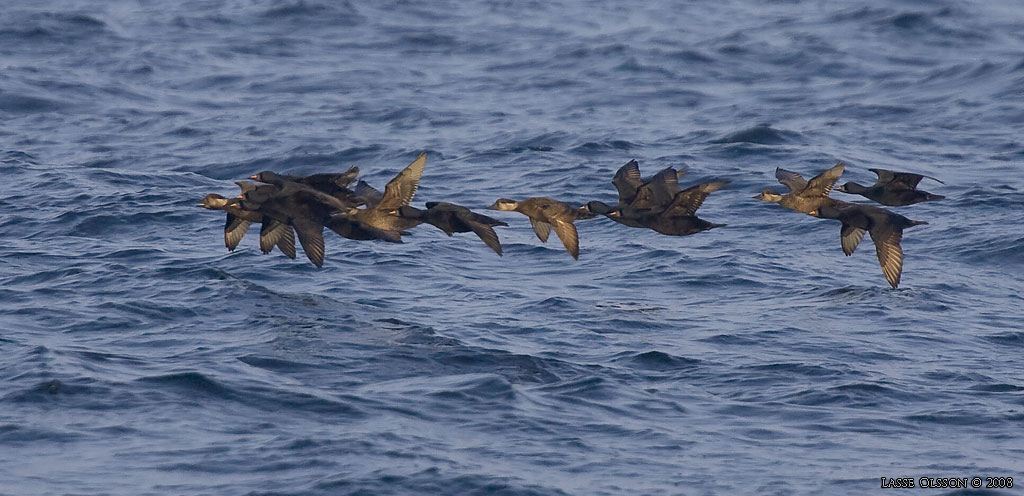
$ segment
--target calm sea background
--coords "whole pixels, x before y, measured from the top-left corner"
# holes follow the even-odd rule
[[[609,494],[760,495],[880,493],[880,477],[1014,477],[1018,488],[982,494],[1017,494],[1024,483],[1024,140],[1024,4],[1014,0],[609,2],[162,0],[0,2],[0,495]],[[403,244],[346,241],[328,232],[326,266],[259,253],[255,227],[233,254],[222,246],[223,214],[195,206],[206,192],[234,196],[234,181],[265,169],[291,173],[329,172],[355,165],[379,188],[422,150],[430,155],[414,205],[443,200],[481,209],[500,197],[548,196],[575,203],[616,198],[609,179],[617,168],[634,157],[647,175],[669,165],[688,170],[683,186],[715,177],[732,181],[705,201],[700,217],[729,226],[687,237],[664,236],[599,219],[580,221],[581,258],[574,262],[555,239],[543,246],[519,213],[489,213],[511,224],[498,230],[506,255],[499,258],[470,233],[450,238],[429,226],[419,226]],[[889,289],[868,238],[849,259],[840,252],[838,223],[804,216],[753,199],[780,166],[811,176],[841,160],[848,164],[843,181],[873,182],[872,166],[940,177],[920,186],[948,199],[895,209],[927,224],[905,231],[903,285]]]

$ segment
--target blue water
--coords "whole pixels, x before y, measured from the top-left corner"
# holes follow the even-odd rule
[[[125,1],[0,2],[0,494],[150,495],[447,494],[865,494],[880,491],[880,477],[1011,477],[1024,486],[1024,232],[1024,9],[1017,1],[860,1],[537,2]],[[195,206],[205,193],[235,194],[233,182],[265,169],[294,173],[337,171],[357,164],[378,188],[423,150],[430,156],[415,202],[450,201],[481,209],[500,197],[552,196],[569,202],[615,201],[610,176],[632,157],[647,175],[669,165],[689,170],[683,185],[714,177],[732,181],[705,202],[700,216],[729,226],[687,237],[668,237],[598,219],[580,222],[581,258],[575,263],[554,239],[542,246],[521,214],[497,213],[506,256],[499,258],[470,233],[451,237],[422,225],[402,244],[352,242],[328,233],[326,266],[259,253],[254,229],[233,254],[222,247],[223,214]],[[903,285],[892,291],[884,280],[869,240],[849,259],[839,249],[839,226],[752,199],[781,167],[812,175],[839,160],[849,164],[843,180],[872,182],[869,166],[913,171],[941,178],[920,187],[948,199],[897,209],[925,225],[906,230]]]

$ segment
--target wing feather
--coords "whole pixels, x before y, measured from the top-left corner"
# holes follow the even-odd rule
[[[902,231],[894,229],[890,226],[884,226],[871,230],[869,233],[876,248],[876,253],[883,273],[887,280],[893,288],[897,288],[899,284],[901,276],[903,263],[903,252],[900,244],[902,239]]]
[[[551,228],[551,225],[546,222],[530,218],[531,224],[536,234],[541,241],[546,243],[548,239]]]
[[[801,191],[799,196],[806,197],[822,196],[827,197],[835,184],[841,176],[845,168],[844,163],[840,162],[834,166],[819,174],[810,180],[805,188]]]
[[[696,212],[710,194],[729,183],[723,180],[707,183],[699,184],[677,193],[673,201],[664,211],[672,215],[695,216]]]
[[[354,190],[354,194],[357,198],[362,199],[368,208],[373,208],[380,203],[383,196],[381,192],[374,188],[361,179],[357,184]]]
[[[322,233],[323,225],[306,219],[294,219],[292,224],[307,257],[316,267],[322,267],[324,260],[325,248]]]
[[[472,220],[468,220],[467,223],[473,231],[483,242],[500,256],[503,255],[499,238],[491,226]]]
[[[790,192],[798,192],[803,190],[807,185],[807,181],[799,174],[795,172],[779,168],[776,168],[775,176],[779,182],[789,188]]]
[[[555,232],[561,240],[565,248],[574,259],[578,259],[579,255],[578,233],[573,223],[560,220],[556,220],[553,225]]]
[[[295,236],[294,231],[290,225],[284,224],[283,232],[280,236],[277,242],[277,246],[285,255],[294,260],[296,258],[295,241]]]
[[[250,227],[252,222],[235,216],[228,212],[224,230],[224,235],[225,245],[229,251],[233,251],[244,237]]]
[[[864,229],[858,228],[844,223],[841,229],[841,245],[845,255],[849,256],[852,255],[858,246],[866,232]]]
[[[265,218],[262,224],[260,234],[260,245],[261,251],[265,254],[271,252],[273,248],[279,241],[288,226],[286,223],[269,218]]]
[[[643,184],[638,164],[636,160],[631,160],[617,171],[611,182],[618,192],[620,203],[627,204],[633,201],[636,196],[638,190]]]
[[[397,175],[386,185],[384,194],[377,208],[388,209],[393,209],[410,204],[414,196],[425,167],[427,157],[427,153],[423,153]]]

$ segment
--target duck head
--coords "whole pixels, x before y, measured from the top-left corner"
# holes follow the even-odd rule
[[[759,194],[753,197],[754,199],[758,199],[769,202],[773,202],[777,203],[782,200],[782,195],[779,194],[769,189],[766,189]]]
[[[200,202],[198,206],[209,209],[221,209],[228,205],[228,199],[220,195],[211,193],[205,196]]]
[[[867,188],[857,183],[853,182],[849,182],[835,187],[834,190],[840,192],[854,194],[858,194],[867,190]]]
[[[514,200],[502,198],[495,201],[488,209],[492,210],[509,211],[514,211],[519,204]]]
[[[263,171],[249,177],[251,179],[259,182],[266,183],[273,183],[281,180],[281,177],[277,174],[271,171]]]
[[[240,189],[240,193],[239,197],[243,196],[256,189],[258,184],[252,182],[244,181],[236,181],[235,183]]]

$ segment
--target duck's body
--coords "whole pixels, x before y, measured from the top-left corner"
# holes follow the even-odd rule
[[[300,182],[309,178],[298,176],[289,177],[299,177],[300,181],[292,180],[271,171],[264,171],[252,176],[251,179],[278,187],[277,192],[269,196],[275,198],[288,197],[298,195],[308,199],[315,200],[327,206],[334,208],[337,212],[342,213],[363,203],[355,197],[351,191],[342,187],[331,187],[327,185],[321,185],[325,190]]]
[[[228,199],[216,194],[209,194],[198,204],[204,208],[221,210],[226,212],[226,220],[224,230],[225,245],[229,251],[233,251],[247,232],[252,223],[261,223],[260,245],[262,253],[269,253],[276,245],[285,254],[294,260],[296,255],[294,233],[290,226],[266,217],[258,211],[244,209],[242,201],[236,198]]]
[[[282,187],[275,185],[262,185],[242,194],[241,202],[245,209],[257,211],[267,218],[292,227],[309,260],[318,267],[322,267],[325,251],[322,233],[323,227],[337,207],[326,205],[322,199],[323,194],[312,194],[309,187],[295,188],[290,183]],[[264,237],[261,230],[261,243]],[[273,232],[267,232],[268,238]],[[266,221],[263,227],[268,227]],[[339,200],[330,197],[336,202]]]
[[[835,200],[809,213],[822,218],[839,220],[842,224],[840,235],[843,251],[848,256],[854,252],[866,232],[870,235],[876,249],[876,254],[885,277],[893,288],[897,288],[901,278],[903,262],[903,252],[901,246],[902,235],[905,228],[928,223],[921,221],[915,221],[881,208],[869,205],[852,204]]]
[[[629,221],[641,227],[645,227],[667,235],[684,236],[723,226],[725,224],[716,224],[705,221],[696,217],[696,212],[708,195],[725,185],[729,181],[714,181],[714,182],[699,184],[677,193],[670,204],[665,209],[641,209],[619,208],[611,210],[607,215],[615,220]]]
[[[914,173],[900,172],[882,169],[873,168],[869,170],[877,174],[877,180],[872,186],[867,187],[854,182],[849,182],[837,187],[836,191],[852,194],[858,194],[881,204],[889,206],[904,206],[926,201],[942,200],[946,197],[917,189],[917,186],[923,178],[927,177],[941,183],[938,179]]]
[[[295,232],[290,223],[275,216],[265,215],[262,206],[266,201],[273,205],[273,200],[281,194],[281,189],[273,185],[236,181],[241,191],[239,195],[231,201],[247,211],[256,212],[263,217],[260,234],[259,242],[261,250],[264,254],[269,253],[275,245],[279,246],[283,252],[292,259],[296,259],[295,248]]]
[[[578,209],[564,203],[549,198],[535,197],[520,201],[505,199],[499,199],[489,208],[494,210],[509,211],[516,211],[528,217],[537,236],[543,242],[547,241],[550,231],[553,228],[568,252],[575,260],[579,257],[578,233],[573,223],[578,218]]]
[[[359,171],[358,167],[354,166],[341,173],[320,173],[307,176],[284,176],[286,179],[301,183],[331,194],[348,191],[348,186],[358,177]]]
[[[281,175],[268,171],[261,172],[249,178],[265,183],[273,184],[282,187],[288,182],[306,186],[323,193],[333,196],[346,203],[363,204],[354,195],[353,191],[347,187],[357,178],[359,171],[358,167],[353,167],[341,173],[320,173],[307,176],[295,175]]]
[[[386,231],[374,228],[361,223],[348,217],[340,215],[333,215],[324,223],[324,227],[347,239],[363,241],[368,240],[379,240],[396,243],[402,243],[401,235],[404,233],[396,231]]]
[[[777,168],[775,174],[780,183],[788,187],[790,192],[783,194],[779,194],[769,189],[765,190],[755,198],[765,201],[777,203],[789,209],[803,213],[809,213],[830,202],[829,193],[836,182],[842,174],[844,169],[844,164],[840,161],[838,164],[814,177],[809,182],[795,172]]]
[[[345,210],[343,215],[377,230],[398,232],[413,228],[422,222],[415,219],[405,218],[389,213],[410,203],[416,191],[425,166],[427,156],[424,152],[415,160],[392,179],[385,187],[385,191],[382,195],[364,182],[360,181],[355,190],[356,196],[366,202],[366,208],[358,209],[353,207]]]
[[[599,201],[592,201],[578,208],[578,219],[590,218],[596,215],[604,215],[617,222],[630,227],[646,227],[634,219],[648,210],[661,211],[671,203],[674,197],[681,189],[678,184],[678,180],[685,172],[669,167],[660,171],[646,181],[643,180],[636,160],[632,160],[619,168],[611,181],[618,194],[618,203],[612,206]],[[607,215],[614,210],[619,210],[621,215]]]
[[[449,237],[455,233],[474,232],[483,242],[500,256],[503,253],[498,236],[493,230],[493,226],[509,226],[505,222],[486,216],[472,212],[466,207],[444,202],[426,202],[426,210],[408,206],[402,206],[392,212],[392,214],[408,219],[430,224],[445,232]]]
[[[632,211],[620,215],[625,219],[632,219],[642,227],[649,228],[661,234],[679,236],[689,235],[719,227],[723,227],[726,224],[715,224],[704,220],[692,215],[667,215],[663,213],[654,214]]]

